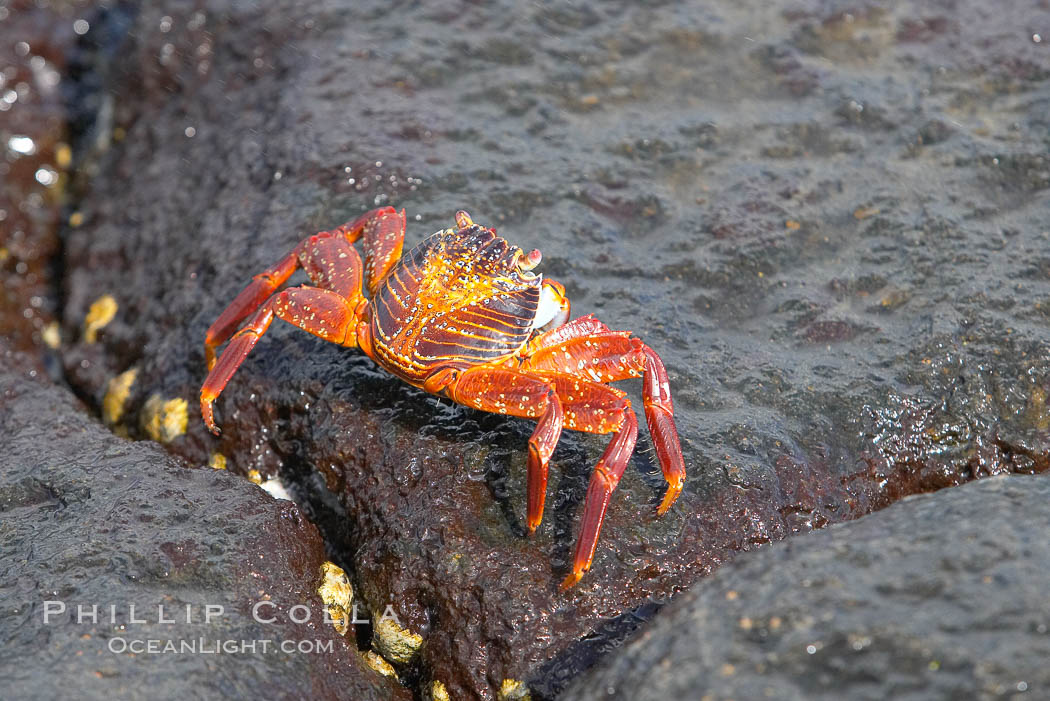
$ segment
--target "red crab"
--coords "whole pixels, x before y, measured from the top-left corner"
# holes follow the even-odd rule
[[[604,384],[644,374],[643,396],[646,419],[668,488],[657,513],[665,514],[681,492],[685,473],[666,370],[657,353],[626,331],[613,331],[591,314],[569,322],[569,303],[562,285],[532,273],[542,257],[538,249],[527,254],[496,235],[495,230],[476,225],[465,211],[456,212],[456,228],[436,232],[402,257],[406,215],[388,206],[368,212],[348,224],[306,238],[274,266],[257,275],[209,328],[204,345],[210,371],[201,389],[201,412],[208,429],[217,434],[212,404],[276,316],[330,342],[358,348],[387,371],[417,387],[480,410],[538,420],[528,444],[527,481],[527,521],[530,535],[542,521],[550,457],[563,429],[614,434],[590,479],[571,573],[562,581],[563,590],[573,586],[590,567],[607,505],[635,447],[638,421],[623,391]],[[313,284],[276,291],[301,266]],[[363,237],[364,263],[351,243]],[[215,347],[233,338],[216,363]]]

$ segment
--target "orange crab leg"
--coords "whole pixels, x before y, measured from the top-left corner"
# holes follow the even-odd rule
[[[444,374],[441,384],[447,383],[447,393],[454,401],[481,410],[529,418],[540,418],[529,443],[528,484],[528,521],[531,534],[541,521],[545,497],[549,459],[563,426],[579,431],[615,434],[595,468],[586,496],[581,530],[574,555],[572,571],[561,584],[563,590],[573,586],[591,566],[600,530],[610,498],[628,463],[637,439],[637,420],[624,393],[614,388],[566,374],[532,375],[514,369],[474,367],[456,376],[452,373]],[[437,388],[432,382],[427,388]]]
[[[550,458],[558,442],[564,422],[564,414],[561,402],[550,381],[544,378],[505,368],[477,367],[466,370],[457,376],[446,376],[449,383],[446,392],[454,401],[480,410],[528,418],[538,418],[538,423],[529,441],[529,453],[527,465],[527,521],[529,533],[533,533],[541,521],[544,508]]]
[[[562,431],[564,423],[564,415],[562,406],[556,395],[552,395],[547,408],[537,425],[529,441],[529,452],[527,476],[527,527],[530,535],[535,532],[542,520],[545,503],[548,479],[549,461]]]
[[[522,369],[538,372],[562,372],[604,383],[644,375],[643,398],[646,419],[661,468],[668,488],[657,511],[662,516],[677,499],[684,485],[685,469],[679,439],[673,417],[673,408],[667,372],[659,356],[640,340],[629,337],[629,332],[607,331],[593,332],[594,325],[602,323],[585,317],[543,335],[523,363]]]
[[[643,345],[642,350],[646,359],[646,369],[643,384],[643,400],[646,419],[653,442],[668,488],[657,511],[661,515],[667,512],[677,499],[683,488],[685,476],[685,467],[679,439],[673,416],[673,408],[667,372],[659,356],[648,345]]]
[[[210,370],[201,388],[200,399],[201,414],[207,428],[215,435],[219,435],[220,431],[214,421],[213,404],[239,366],[271,324],[273,317],[273,305],[266,302],[256,313],[250,322],[235,334],[217,362],[212,362]]]
[[[322,232],[303,240],[296,248],[300,263],[315,287],[331,291],[351,301],[355,301],[361,298],[361,288],[362,266],[359,254],[349,242],[334,232]]]
[[[323,232],[303,240],[293,252],[294,261],[304,267],[312,280],[321,287],[302,287],[288,289],[269,297],[258,309],[249,323],[235,335],[217,362],[210,361],[210,371],[201,388],[201,413],[208,429],[217,434],[218,430],[213,417],[213,404],[232,376],[267,329],[275,315],[327,340],[346,345],[356,345],[357,308],[363,302],[360,292],[362,265],[359,255],[348,241],[329,232]],[[237,300],[263,289],[266,278],[257,277]],[[226,339],[217,334],[206,347],[214,358],[214,346]],[[224,313],[230,312],[239,303],[235,301]],[[286,259],[270,270],[276,269],[290,259]],[[243,312],[244,307],[239,307],[237,313]]]
[[[254,276],[252,280],[224,310],[207,331],[205,341],[205,353],[207,366],[210,371],[215,366],[216,360],[215,349],[232,336],[240,323],[258,309],[261,304],[297,270],[299,263],[298,248],[274,265],[263,272]]]
[[[281,291],[265,302],[250,322],[235,335],[206,378],[201,389],[201,413],[207,427],[213,433],[220,434],[213,417],[213,404],[233,375],[277,316],[327,341],[351,347],[356,345],[358,320],[350,301],[333,291],[310,287],[297,287]]]
[[[640,340],[631,338],[629,332],[605,331],[563,340],[559,343],[540,348],[524,360],[523,368],[538,372],[557,372],[569,374],[596,382],[605,383],[641,376],[645,366],[645,357],[642,351],[643,344]]]
[[[354,220],[331,231],[322,232],[301,241],[290,253],[268,269],[256,275],[240,294],[225,309],[207,331],[205,342],[205,355],[209,371],[216,362],[215,349],[233,335],[237,327],[302,266],[316,286],[333,290],[349,297],[356,291],[353,286],[360,283],[360,258],[349,244],[364,236],[370,292],[374,292],[375,288],[399,259],[402,249],[405,226],[404,210],[398,214],[391,206],[368,211]],[[344,260],[351,254],[358,259],[356,271],[350,271],[351,263]]]
[[[304,328],[310,329],[294,319],[296,305],[311,303],[310,293],[304,291],[283,297],[284,301],[275,303],[273,291],[287,280],[300,264],[306,270],[312,281],[320,287],[329,289],[338,301],[330,303],[332,314],[339,315],[339,310],[349,307],[352,311],[360,299],[361,259],[349,242],[329,232],[323,232],[301,241],[290,254],[266,271],[254,277],[252,281],[224,311],[208,331],[205,342],[205,351],[209,372],[201,391],[202,415],[210,431],[218,433],[212,415],[212,404],[233,374],[271,323],[274,313]],[[238,324],[254,312],[253,320],[236,334],[217,364],[214,349],[229,338]],[[326,318],[323,314],[316,322],[323,324]],[[337,323],[333,317],[328,323]]]
[[[628,409],[623,414],[623,425],[610,442],[594,470],[587,491],[581,529],[573,559],[573,569],[561,584],[561,590],[566,590],[575,585],[590,567],[593,559],[599,534],[612,493],[620,480],[635,446],[638,431],[637,420],[633,412]]]
[[[363,236],[365,252],[365,271],[367,275],[367,288],[370,296],[374,295],[380,284],[401,257],[406,226],[405,209],[398,212],[392,207],[387,206],[369,211],[351,222],[333,230],[352,242]]]
[[[559,344],[567,340],[583,336],[591,335],[609,330],[607,326],[593,315],[585,315],[537,335],[530,340],[525,349],[524,355],[529,356],[542,348]]]
[[[594,433],[614,433],[613,437],[593,471],[586,495],[581,528],[573,558],[572,570],[560,587],[565,590],[573,586],[591,566],[604,517],[611,497],[627,465],[636,443],[638,426],[636,417],[625,394],[617,389],[576,377],[565,375],[549,376],[564,406],[566,428]]]

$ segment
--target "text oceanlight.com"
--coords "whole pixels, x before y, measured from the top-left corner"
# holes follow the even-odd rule
[[[334,640],[284,640],[278,641],[270,639],[246,640],[210,640],[203,638],[188,640],[135,639],[129,640],[121,636],[109,639],[108,647],[111,652],[119,654],[128,653],[139,655],[144,654],[164,654],[168,653],[185,654],[265,654],[279,652],[289,654],[301,653],[305,654],[322,653],[331,653],[334,649]]]

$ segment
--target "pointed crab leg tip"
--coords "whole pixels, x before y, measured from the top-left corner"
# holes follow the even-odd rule
[[[677,483],[679,484],[670,485],[667,490],[660,505],[657,510],[657,514],[660,516],[664,515],[671,507],[675,503],[681,492],[683,487],[683,483]]]
[[[209,400],[206,399],[201,401],[201,413],[203,421],[207,429],[213,434],[217,436],[221,435],[221,431],[214,421],[213,409]]]
[[[584,572],[573,571],[560,583],[560,590],[563,592],[567,592],[573,588],[579,581],[582,577]]]
[[[527,523],[527,535],[531,537],[535,534],[539,524],[538,523],[532,524],[534,523]]]

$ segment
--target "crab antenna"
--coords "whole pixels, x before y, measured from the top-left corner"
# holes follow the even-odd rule
[[[474,224],[469,214],[465,210],[460,210],[455,213],[455,218],[458,228],[467,228],[473,226]]]

